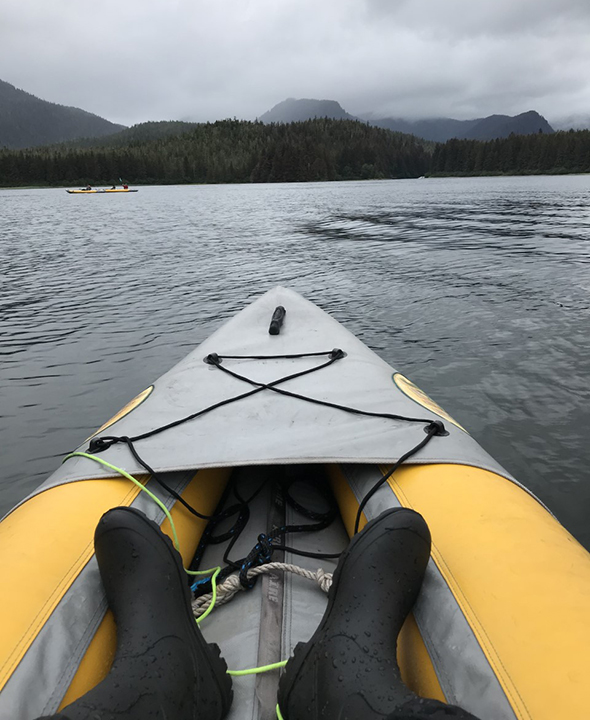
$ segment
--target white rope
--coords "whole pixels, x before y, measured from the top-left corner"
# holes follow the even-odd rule
[[[295,565],[278,562],[272,562],[249,570],[247,574],[248,579],[265,574],[269,574],[277,570],[289,572],[317,582],[321,590],[327,593],[332,583],[332,573],[327,573],[321,568],[314,572]],[[238,572],[228,577],[224,582],[217,586],[217,593],[216,606],[226,604],[240,591],[246,589],[240,584]],[[192,603],[193,613],[196,618],[200,617],[211,603],[212,599],[212,592],[194,599]]]

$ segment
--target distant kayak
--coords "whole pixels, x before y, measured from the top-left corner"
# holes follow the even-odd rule
[[[138,189],[112,188],[107,189],[67,189],[66,192],[70,194],[93,194],[116,193],[131,193],[138,192]]]

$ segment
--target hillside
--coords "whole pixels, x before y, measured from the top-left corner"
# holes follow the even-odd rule
[[[260,116],[259,120],[264,123],[285,123],[298,122],[318,118],[328,118],[340,120],[355,120],[357,119],[345,111],[338,102],[331,100],[299,99],[288,98],[274,106],[274,107]]]
[[[508,138],[511,134],[520,135],[527,135],[541,132],[547,134],[553,133],[554,131],[545,118],[535,111],[529,111],[513,117],[502,115],[493,115],[480,120],[465,133],[464,139],[489,140],[500,138]]]
[[[42,100],[1,80],[0,81],[0,147],[17,149],[58,143],[84,137],[100,137],[120,131],[124,126],[112,123],[96,115],[77,108],[64,106]]]
[[[151,121],[140,123],[112,134],[101,137],[85,138],[65,143],[66,148],[87,148],[118,147],[140,145],[146,143],[173,136],[179,136],[196,128],[198,123],[179,121]]]
[[[57,145],[49,147],[16,151],[0,150],[0,186],[108,184],[122,178],[132,184],[280,182],[417,177],[425,173],[429,165],[428,149],[417,138],[368,126],[362,122],[316,119],[292,124],[269,124],[232,120],[197,125],[188,132],[120,145],[86,148]]]

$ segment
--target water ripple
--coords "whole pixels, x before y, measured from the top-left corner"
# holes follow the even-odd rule
[[[330,312],[391,363],[406,372],[472,431],[484,446],[549,505],[578,538],[590,546],[586,516],[590,495],[587,473],[590,455],[584,432],[590,423],[589,344],[590,180],[580,177],[495,178],[271,185],[144,188],[134,196],[70,197],[61,190],[0,191],[0,446],[3,450],[0,510],[7,508],[37,485],[59,462],[59,453],[74,446],[250,300],[278,283],[292,287]]]

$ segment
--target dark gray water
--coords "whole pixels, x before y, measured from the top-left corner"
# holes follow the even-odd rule
[[[259,294],[279,283],[296,289],[328,311],[443,405],[513,474],[540,496],[577,538],[590,548],[590,444],[586,438],[590,427],[590,176],[491,178],[239,186],[144,187],[135,195],[69,196],[62,190],[0,190],[0,510],[7,510],[55,469],[58,459],[207,336],[222,321]]]

